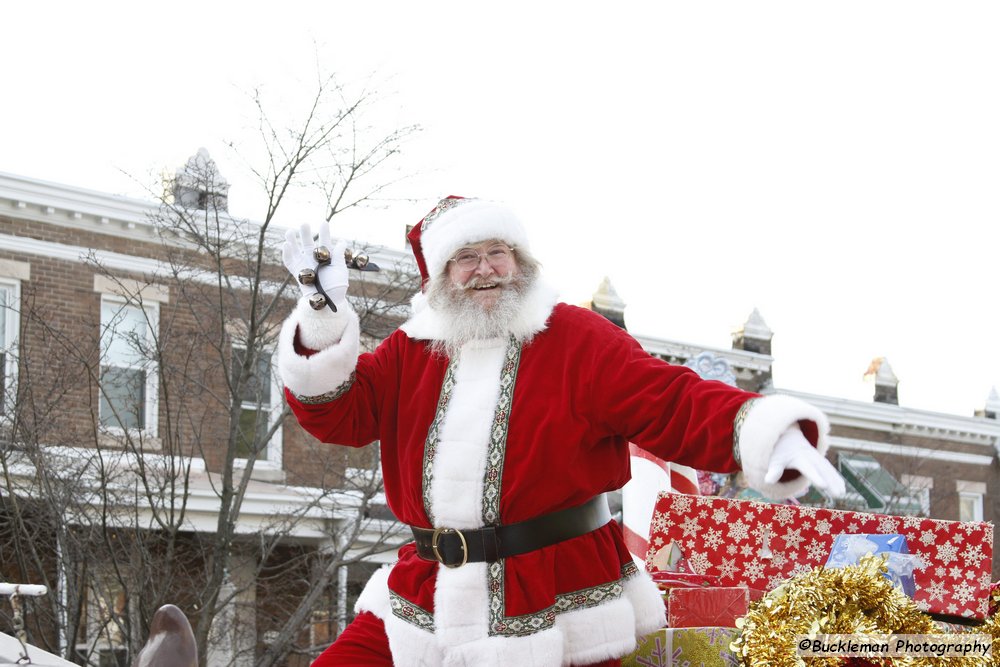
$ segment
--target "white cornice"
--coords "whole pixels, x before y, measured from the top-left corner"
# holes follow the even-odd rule
[[[773,356],[747,351],[711,347],[633,334],[633,336],[648,353],[670,358],[692,359],[701,353],[707,352],[724,359],[734,368],[759,373],[765,373],[769,371],[773,362]]]
[[[776,393],[794,396],[814,405],[825,412],[829,417],[832,425],[867,429],[876,431],[920,436],[970,444],[982,445],[994,448],[1000,445],[1000,421],[979,417],[967,417],[917,409],[884,403],[864,402],[792,391],[780,390]]]
[[[993,459],[992,455],[958,452],[941,449],[935,449],[869,441],[865,440],[833,436],[829,438],[831,447],[839,449],[888,454],[897,456],[921,459],[943,461],[981,466],[988,466],[992,464]]]
[[[158,243],[160,239],[153,221],[161,209],[158,203],[113,195],[0,172],[0,213],[16,219],[68,227],[72,229],[140,241]],[[392,284],[394,271],[415,275],[418,268],[409,252],[374,246],[355,240],[348,240],[349,247],[364,250],[383,271],[364,273],[364,279],[379,284]],[[98,253],[111,261],[105,265],[114,268],[152,273],[163,264],[145,258],[113,253]],[[51,243],[40,245],[27,243],[25,252],[41,254],[35,250],[43,247],[62,259],[81,261],[91,249],[73,246]],[[268,231],[269,261],[279,263],[285,229],[271,227]],[[237,220],[223,213],[222,220],[226,224],[260,226],[257,222]],[[0,240],[8,248],[8,240],[16,237],[3,236]],[[119,258],[129,257],[127,264],[119,266]]]

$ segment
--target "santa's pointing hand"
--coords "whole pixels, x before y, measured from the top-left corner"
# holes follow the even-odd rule
[[[772,451],[764,481],[770,484],[777,483],[787,469],[797,470],[818,489],[834,499],[845,496],[846,488],[844,480],[831,463],[812,446],[796,426],[785,431],[779,438]]]

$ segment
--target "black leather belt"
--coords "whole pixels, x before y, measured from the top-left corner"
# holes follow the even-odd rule
[[[498,526],[489,526],[474,530],[460,530],[449,528],[426,529],[411,526],[419,556],[424,559],[438,562],[448,567],[458,567],[468,562],[491,562],[532,551],[591,532],[607,524],[612,519],[605,495],[601,493],[583,504],[513,524]]]

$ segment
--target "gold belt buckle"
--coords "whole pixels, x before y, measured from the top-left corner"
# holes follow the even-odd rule
[[[460,530],[449,528],[436,528],[432,535],[431,548],[435,558],[438,562],[446,567],[453,568],[460,567],[468,562],[468,545],[465,536]],[[456,533],[459,537],[463,555],[462,560],[459,564],[450,565],[444,562],[443,557],[438,548],[438,541],[441,535]]]

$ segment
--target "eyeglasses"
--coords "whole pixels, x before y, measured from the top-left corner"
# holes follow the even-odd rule
[[[500,268],[506,265],[511,259],[513,255],[513,248],[500,243],[489,246],[482,254],[470,248],[463,249],[447,261],[455,262],[460,269],[468,271],[474,269],[480,265],[481,258],[485,257],[488,263],[494,268]]]

